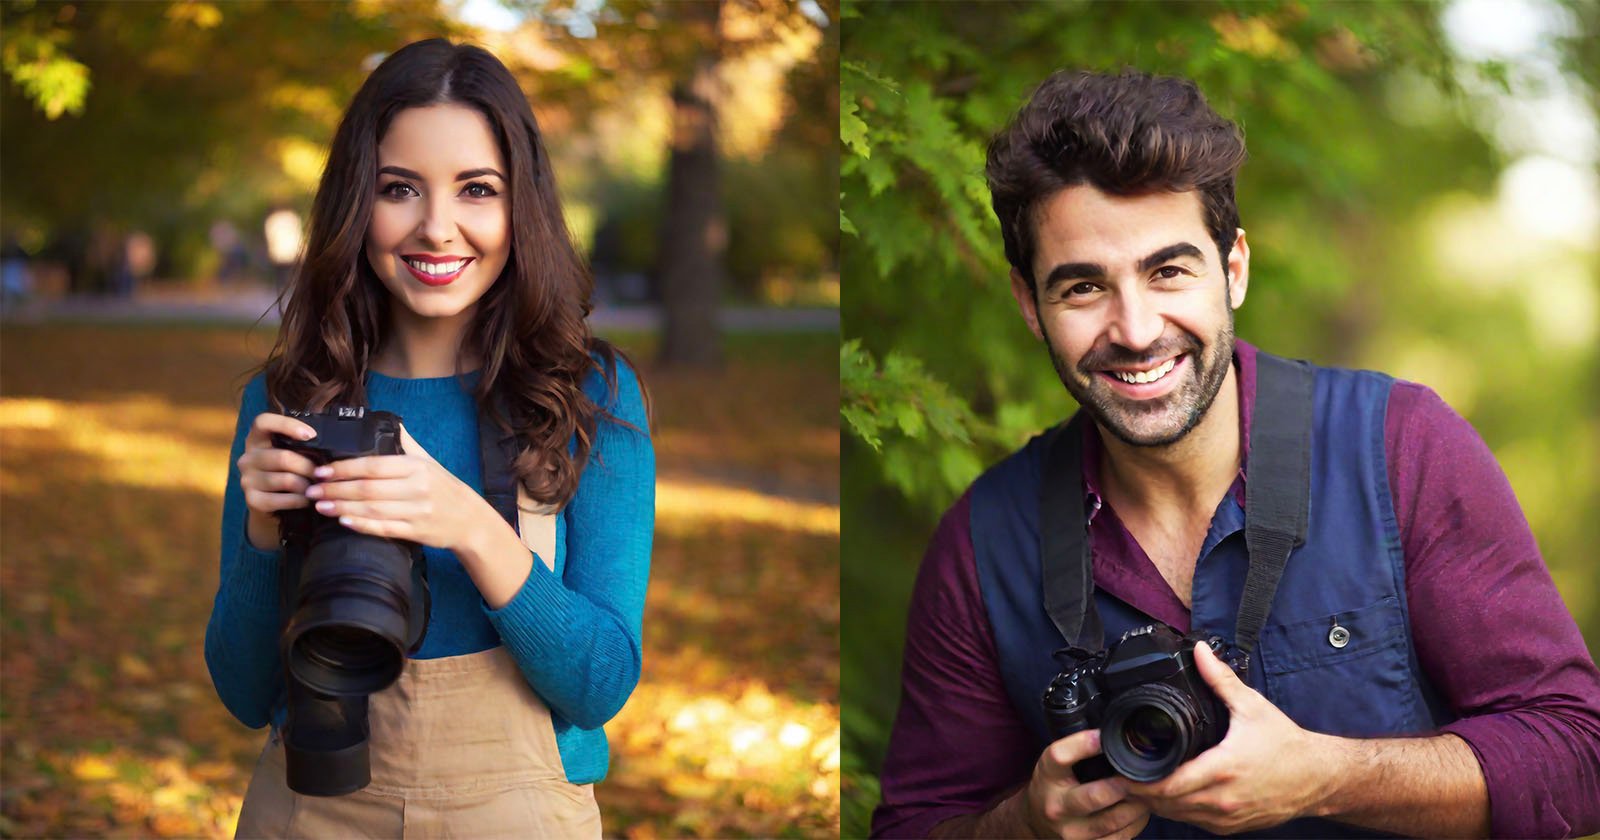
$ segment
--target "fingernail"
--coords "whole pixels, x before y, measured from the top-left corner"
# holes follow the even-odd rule
[[[317,467],[314,471],[314,476],[321,478],[326,478],[332,475],[333,469],[329,466],[323,466],[321,467]]]
[[[304,440],[308,440],[315,437],[315,432],[310,429],[302,429],[299,433],[299,437]]]
[[[351,523],[351,517],[347,516],[341,516],[338,521],[341,525],[349,527]]]
[[[308,487],[305,494],[308,498],[314,499],[321,498],[324,492],[323,488],[319,485],[312,484]]]
[[[323,513],[331,513],[334,509],[334,502],[325,500],[317,503],[316,506],[317,510]]]

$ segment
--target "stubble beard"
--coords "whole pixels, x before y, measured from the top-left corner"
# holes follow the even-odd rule
[[[1058,376],[1070,394],[1100,426],[1131,447],[1167,447],[1185,438],[1199,423],[1213,403],[1227,375],[1234,349],[1234,317],[1231,307],[1227,309],[1227,323],[1206,346],[1196,335],[1185,331],[1178,339],[1163,339],[1138,354],[1115,345],[1086,353],[1077,366],[1068,365],[1045,329],[1045,343]],[[1154,358],[1165,358],[1184,352],[1189,357],[1184,374],[1187,380],[1162,397],[1145,401],[1132,401],[1115,393],[1096,372],[1110,366],[1140,364]],[[1167,414],[1168,420],[1157,428],[1140,431],[1136,426],[1140,418]]]

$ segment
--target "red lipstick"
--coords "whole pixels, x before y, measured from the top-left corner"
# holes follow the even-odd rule
[[[437,256],[418,254],[402,255],[405,266],[418,281],[426,285],[435,287],[448,285],[460,276],[473,259],[469,257],[447,256]],[[461,263],[455,270],[447,274],[431,273],[418,268],[414,263],[424,264],[431,267],[456,262]]]

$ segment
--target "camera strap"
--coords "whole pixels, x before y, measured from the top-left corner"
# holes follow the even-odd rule
[[[1080,646],[1090,652],[1104,649],[1104,630],[1093,599],[1092,561],[1087,493],[1082,479],[1082,443],[1086,413],[1080,409],[1065,426],[1058,427],[1047,451],[1040,498],[1041,575],[1046,612],[1069,646]]]
[[[520,446],[513,431],[501,430],[485,411],[478,413],[479,438],[484,497],[495,510],[520,534],[518,507],[517,481],[513,465],[520,452]],[[501,417],[509,418],[503,398],[495,396],[495,407]]]
[[[1249,475],[1246,484],[1245,535],[1249,566],[1236,624],[1234,645],[1246,655],[1253,654],[1291,550],[1305,543],[1309,519],[1311,440],[1313,413],[1313,371],[1310,365],[1258,351],[1256,364],[1257,394],[1251,426]],[[1080,409],[1068,423],[1057,428],[1047,446],[1040,496],[1041,579],[1046,612],[1069,645],[1095,651],[1105,649],[1104,629],[1093,600],[1092,549],[1088,525],[1087,495],[1082,478],[1082,444],[1086,414]]]

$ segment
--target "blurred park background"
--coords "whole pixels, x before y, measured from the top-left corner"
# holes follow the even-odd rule
[[[1600,365],[1600,139],[1600,4],[1587,0],[1318,3],[844,3],[841,58],[841,243],[845,293],[841,357],[843,436],[843,835],[865,836],[896,703],[905,610],[915,570],[939,515],[985,467],[1074,409],[1047,358],[1018,317],[982,171],[986,144],[1042,79],[1057,68],[1138,69],[1193,77],[1216,109],[1242,124],[1250,156],[1238,185],[1238,202],[1252,248],[1252,284],[1236,332],[1264,349],[1325,364],[1373,368],[1432,387],[1480,432],[1510,478],[1552,573],[1593,652],[1600,652]]]
[[[462,2],[7,2],[0,7],[0,218],[5,296],[0,346],[0,837],[229,837],[264,734],[236,723],[213,695],[200,647],[217,580],[220,509],[239,390],[270,348],[277,326],[272,301],[289,273],[332,132],[347,101],[382,56],[413,40],[441,35],[487,46],[520,77],[546,136],[570,225],[597,273],[596,328],[639,360],[653,393],[658,513],[641,686],[609,729],[613,771],[597,789],[608,836],[837,836],[839,826],[837,78],[838,8],[834,0],[672,3],[649,0],[466,0]]]

